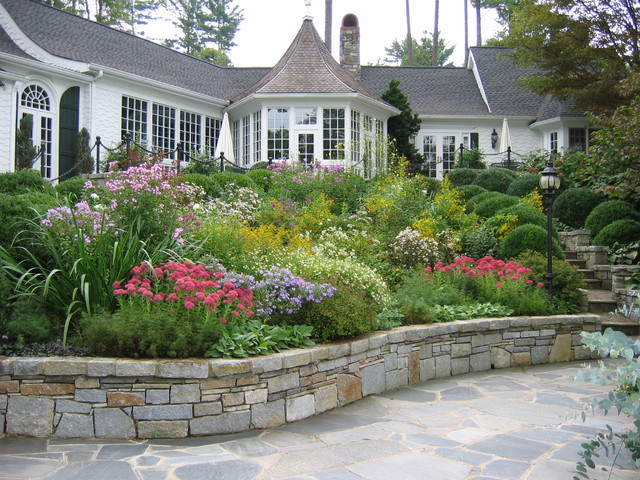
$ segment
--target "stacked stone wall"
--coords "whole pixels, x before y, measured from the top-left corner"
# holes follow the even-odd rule
[[[122,439],[210,435],[273,427],[305,418],[351,403],[367,396],[438,378],[492,369],[589,359],[592,353],[580,344],[580,332],[601,330],[599,317],[586,314],[577,316],[523,317],[462,321],[433,325],[402,327],[389,332],[376,332],[348,341],[283,352],[275,355],[242,359],[137,360],[108,358],[26,357],[0,357],[0,421],[4,434],[43,437],[76,438],[115,438]]]

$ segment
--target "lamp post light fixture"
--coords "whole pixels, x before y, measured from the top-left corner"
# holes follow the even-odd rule
[[[494,149],[495,149],[498,139],[498,134],[494,128],[490,136],[491,140],[491,148]]]
[[[553,212],[553,198],[560,185],[560,178],[557,171],[553,166],[553,156],[550,154],[546,167],[541,173],[540,182],[540,186],[545,196],[546,200],[547,226],[547,266],[546,283],[549,297],[551,297],[553,290],[553,284],[552,249],[552,234],[553,228],[552,224]]]

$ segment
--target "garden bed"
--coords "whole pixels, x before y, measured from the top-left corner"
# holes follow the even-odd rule
[[[578,360],[591,358],[591,351],[581,344],[580,332],[601,330],[599,316],[583,314],[541,317],[519,317],[458,321],[450,323],[402,327],[391,331],[373,332],[347,341],[288,351],[279,354],[236,360],[211,359],[159,360],[139,360],[108,358],[50,357],[0,357],[0,420],[4,434],[41,437],[76,438],[115,438],[122,439],[210,435],[273,427],[305,418],[351,403],[367,396],[438,378],[493,369]]]

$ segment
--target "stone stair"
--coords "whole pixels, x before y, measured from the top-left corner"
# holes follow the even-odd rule
[[[603,329],[610,328],[620,331],[630,336],[640,336],[640,323],[614,312],[621,304],[619,295],[613,291],[610,278],[603,282],[602,268],[598,268],[601,262],[585,259],[585,255],[579,255],[577,250],[585,250],[586,245],[578,243],[578,247],[574,249],[565,242],[564,247],[565,259],[571,264],[577,267],[586,282],[586,311],[601,317]],[[589,247],[596,250],[602,247]]]

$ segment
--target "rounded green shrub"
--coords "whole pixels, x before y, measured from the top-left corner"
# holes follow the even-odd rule
[[[465,233],[462,238],[462,252],[467,256],[473,258],[481,258],[487,256],[495,256],[498,240],[495,232],[496,228],[487,221],[485,224],[474,230]]]
[[[498,255],[500,259],[507,260],[513,258],[528,250],[532,250],[546,256],[547,248],[547,233],[545,229],[536,225],[527,224],[518,227],[511,231],[502,241],[498,249]],[[564,255],[558,242],[553,238],[552,249],[552,253],[554,257],[564,259]]]
[[[478,176],[478,172],[474,170],[467,168],[457,168],[449,171],[448,177],[452,185],[457,187],[465,185],[470,185],[475,181]]]
[[[232,172],[219,172],[221,173],[216,173],[210,176],[212,180],[212,182],[216,183],[224,190],[228,184],[232,183],[239,187],[246,187],[258,191],[256,184],[251,178],[244,174]]]
[[[457,188],[462,194],[463,201],[467,202],[471,198],[482,193],[487,192],[486,189],[478,185],[464,185]]]
[[[45,180],[37,170],[29,169],[25,169],[12,172],[0,173],[0,193],[13,194],[21,194],[31,192],[40,192],[52,194],[54,190],[47,180]]]
[[[529,206],[522,204],[517,204],[498,211],[495,215],[513,215],[517,216],[516,226],[527,224],[534,224],[546,229],[547,223],[546,215],[539,211]]]
[[[207,196],[216,198],[219,197],[223,190],[219,183],[213,180],[212,175],[207,175],[199,173],[188,173],[183,175],[183,181],[202,187],[204,189]]]
[[[79,202],[82,197],[84,186],[86,179],[80,176],[75,176],[56,185],[55,189],[61,197],[62,196],[68,198],[71,203],[75,203]]]
[[[490,191],[505,193],[514,180],[514,173],[506,169],[494,168],[481,172],[473,183],[473,184],[481,186]]]
[[[618,220],[629,219],[633,219],[637,220],[640,216],[633,206],[626,202],[619,200],[609,200],[598,205],[590,212],[585,221],[585,228],[591,231],[592,236],[596,236],[604,227]]]
[[[271,187],[273,173],[272,175],[271,171],[265,168],[259,169],[255,169],[252,167],[245,175],[249,178],[254,181],[257,186],[264,192],[268,192]]]
[[[538,187],[539,189],[540,175],[535,173],[523,173],[525,174],[518,175],[509,186],[506,192],[507,194],[519,197],[523,197],[533,191]]]
[[[478,204],[488,199],[493,198],[499,198],[506,197],[508,195],[493,191],[486,191],[478,194],[470,198],[466,203],[466,212],[470,213],[474,212]]]
[[[574,229],[580,229],[584,227],[586,218],[589,214],[598,204],[600,200],[592,190],[584,188],[569,188],[558,195],[553,204],[553,209],[554,215],[563,223]]]
[[[514,206],[521,203],[521,198],[505,195],[486,199],[477,204],[474,211],[476,214],[484,218],[489,218],[495,215],[498,211],[508,207]]]
[[[630,219],[624,219],[622,220],[618,220],[604,227],[600,231],[594,238],[592,242],[592,245],[613,247],[616,242],[619,244],[628,244],[636,242],[640,240],[640,222]]]
[[[303,323],[313,327],[312,336],[321,342],[327,342],[335,339],[357,335],[375,330],[377,325],[376,311],[372,303],[367,297],[366,293],[357,288],[344,285],[340,285],[331,297],[325,298],[319,303],[307,302],[300,312],[296,315],[297,323]]]
[[[23,238],[16,235],[25,230],[30,230],[33,226],[32,222],[49,209],[59,206],[56,198],[50,195],[42,193],[26,193],[24,194],[14,195],[0,194],[0,226],[0,247],[9,248],[14,242],[14,238],[21,246]]]

